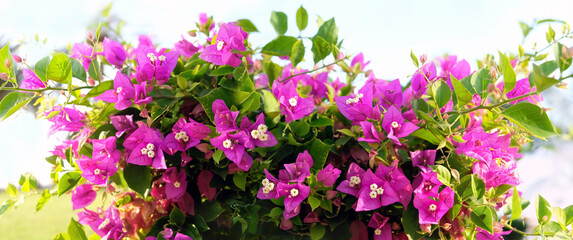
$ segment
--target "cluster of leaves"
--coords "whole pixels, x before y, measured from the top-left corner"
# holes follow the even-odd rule
[[[34,100],[46,111],[39,114],[54,123],[53,132],[69,131],[69,139],[58,145],[46,160],[51,163],[54,189],[44,190],[36,208],[40,210],[52,196],[72,193],[73,209],[84,209],[70,223],[67,233],[58,234],[54,239],[87,239],[82,225],[88,225],[97,233],[88,239],[152,238],[171,239],[183,235],[196,239],[228,238],[237,239],[364,239],[368,238],[431,239],[496,239],[508,233],[504,228],[526,235],[554,236],[569,239],[573,234],[566,228],[573,223],[573,208],[552,207],[540,195],[535,202],[539,226],[530,234],[511,227],[529,203],[520,199],[514,164],[520,155],[516,151],[534,137],[544,139],[556,134],[551,122],[539,104],[540,93],[570,77],[562,75],[571,66],[573,51],[559,42],[573,35],[565,22],[560,39],[550,26],[547,35],[548,47],[529,53],[520,46],[517,57],[500,52],[496,62],[491,54],[478,63],[479,69],[471,72],[468,63],[453,56],[439,59],[443,71],[439,76],[433,61],[411,54],[416,70],[407,85],[375,78],[360,53],[351,59],[343,53],[335,20],[317,19],[318,31],[311,37],[301,36],[308,24],[308,12],[301,6],[295,14],[299,37],[287,36],[287,14],[273,11],[270,20],[278,36],[261,48],[252,48],[247,36],[259,30],[247,19],[216,26],[212,18],[202,16],[191,36],[204,35],[208,40],[198,46],[184,39],[173,48],[156,50],[150,39],[141,36],[138,47],[100,39],[100,27],[89,41],[74,46],[71,54],[58,52],[43,58],[32,67],[10,53],[7,45],[0,51],[0,76],[4,81],[1,88],[13,91],[0,101],[0,117],[6,118]],[[36,191],[37,183],[33,176],[23,175],[19,182],[21,190],[10,184],[6,190],[11,197],[0,208],[0,214],[21,203],[26,194]],[[308,57],[306,44],[311,46],[313,71],[296,67]],[[15,75],[18,69],[29,72],[20,83]],[[549,46],[554,46],[555,60],[546,60]],[[352,83],[365,77],[366,85],[358,90]],[[87,210],[97,197],[101,199],[95,211]],[[522,23],[524,37],[532,27]],[[62,92],[56,97],[47,94],[54,91]],[[504,205],[507,211],[497,214]],[[115,71],[116,78],[107,77]]]

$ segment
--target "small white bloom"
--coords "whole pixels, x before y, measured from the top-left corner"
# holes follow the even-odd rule
[[[120,93],[122,91],[122,87],[118,87],[116,91],[118,93]]]
[[[291,197],[295,197],[298,196],[299,192],[299,190],[295,188],[294,188],[290,190],[290,195]]]
[[[262,133],[266,133],[268,129],[268,128],[265,124],[261,124],[257,127],[258,128],[256,129]]]
[[[369,195],[373,200],[375,198],[379,195],[375,192],[377,191],[371,191]]]
[[[268,134],[263,134],[265,133],[261,134],[259,137],[259,140],[263,141],[267,141],[268,139]]]
[[[267,186],[270,182],[269,179],[266,178],[262,180],[262,184],[263,186]]]
[[[225,42],[223,41],[217,41],[217,50],[220,50],[218,51],[222,50],[223,46],[224,48]]]
[[[163,55],[161,55],[157,58],[161,61],[165,61],[166,59],[167,58]]]
[[[297,106],[297,102],[298,104],[296,97],[293,97],[289,99],[289,104],[293,107]]]
[[[145,155],[148,153],[148,149],[146,148],[142,148],[141,151],[142,154]]]
[[[101,230],[105,228],[110,222],[110,220],[106,218],[98,227],[98,230]]]
[[[147,156],[150,158],[154,158],[155,156],[155,152],[151,150],[150,150],[147,152]]]
[[[376,183],[372,183],[370,186],[371,191],[376,191],[378,189],[378,185]]]
[[[381,187],[377,189],[376,190],[376,191],[378,195],[382,195],[384,193],[384,189]]]
[[[147,149],[150,150],[150,151],[155,149],[155,145],[151,143],[148,143],[146,146]]]
[[[397,128],[401,125],[395,121],[394,120],[391,124],[392,128]]]
[[[430,206],[429,204],[429,210],[433,212],[434,211],[438,208],[437,207],[435,204],[431,204]]]
[[[97,175],[99,175],[101,172],[101,170],[97,168],[94,170],[94,174]]]
[[[252,130],[251,133],[251,137],[254,139],[259,139],[260,135],[260,132],[259,131],[255,129],[256,130]]]
[[[178,188],[181,186],[180,182],[176,181],[175,183],[174,181],[174,185],[177,189]]]
[[[225,140],[223,143],[223,147],[227,148],[231,148],[232,144],[232,141],[229,139]]]
[[[374,235],[381,235],[382,232],[381,229],[375,229],[374,233],[376,234]]]

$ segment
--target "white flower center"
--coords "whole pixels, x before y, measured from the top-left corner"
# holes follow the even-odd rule
[[[163,55],[161,55],[157,58],[161,61],[165,61],[166,59],[167,58]]]
[[[155,145],[151,143],[148,143],[146,146],[146,148],[150,151],[154,150],[155,149]]]
[[[292,107],[296,107],[298,102],[297,101],[296,97],[293,97],[289,99],[289,103]]]
[[[97,175],[99,175],[101,172],[101,170],[97,168],[94,170],[94,174]]]
[[[262,134],[259,136],[259,140],[263,141],[267,141],[268,139],[268,134]]]
[[[262,180],[262,184],[263,186],[267,186],[270,182],[269,179],[266,178]]]
[[[110,222],[110,220],[106,218],[98,227],[98,230],[101,230],[105,228]]]
[[[350,186],[353,187],[361,183],[361,181],[360,177],[356,176],[352,176],[350,179]]]
[[[376,188],[376,192],[378,195],[382,195],[384,193],[384,189],[381,187],[377,189]]]
[[[256,130],[252,130],[251,133],[251,137],[254,139],[258,139],[260,135],[260,132],[259,131],[255,129]]]
[[[218,51],[222,50],[223,46],[224,48],[225,42],[223,41],[217,41],[217,50],[220,50]]]
[[[370,186],[370,190],[372,191],[376,191],[378,189],[378,185],[376,183],[372,183]]]
[[[398,122],[394,121],[391,123],[392,128],[398,128],[400,125]]]
[[[148,53],[147,56],[149,59],[149,60],[153,62],[157,60],[157,57],[152,53]]]
[[[181,131],[181,132],[175,134],[175,139],[179,141],[183,141],[186,142],[190,139],[189,138],[185,131]]]
[[[357,97],[347,99],[346,102],[346,104],[350,104],[349,105],[353,103],[356,104],[354,103],[358,103],[363,96],[363,95],[364,94],[360,93],[355,96]]]
[[[372,199],[376,198],[378,195],[376,191],[371,191],[369,195]]]
[[[231,148],[232,146],[232,141],[229,139],[225,140],[223,143],[223,147],[227,148]]]
[[[268,129],[268,128],[265,124],[261,124],[257,127],[258,128],[256,129],[262,133],[266,133]]]
[[[295,197],[298,196],[299,192],[299,190],[295,188],[294,188],[290,190],[290,195],[291,197]]]
[[[382,233],[381,229],[375,229],[374,234],[377,235],[381,235]]]
[[[118,87],[116,91],[118,93],[120,93],[122,91],[122,87]]]
[[[175,181],[173,185],[175,186],[175,188],[179,188],[181,184],[179,183],[181,182],[176,181],[176,183]]]
[[[147,152],[147,156],[150,158],[154,158],[155,156],[155,152],[151,150],[150,150]]]
[[[430,206],[429,204],[429,210],[433,212],[434,211],[438,208],[437,207],[435,204],[431,204]]]
[[[145,155],[148,153],[148,149],[146,148],[142,148],[141,151],[142,154]]]

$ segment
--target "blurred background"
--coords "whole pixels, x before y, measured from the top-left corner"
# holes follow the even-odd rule
[[[98,22],[107,19],[115,26],[121,25],[122,40],[136,44],[138,34],[150,34],[156,44],[162,47],[171,47],[183,36],[191,40],[187,32],[195,27],[199,14],[203,12],[214,16],[215,22],[224,22],[247,18],[255,24],[260,33],[253,33],[249,38],[251,43],[261,47],[276,36],[269,20],[272,11],[283,11],[289,16],[289,29],[287,34],[298,35],[298,31],[295,27],[295,12],[302,3],[309,13],[309,26],[301,35],[316,33],[316,19],[318,15],[326,20],[335,17],[339,32],[339,39],[344,39],[342,52],[353,55],[363,51],[365,59],[372,61],[368,67],[380,78],[389,80],[399,78],[405,83],[415,70],[410,57],[410,50],[417,55],[427,54],[430,59],[447,54],[453,54],[470,62],[473,70],[477,69],[476,60],[482,59],[487,52],[497,57],[497,51],[517,53],[519,43],[528,51],[537,42],[541,47],[546,45],[545,35],[548,25],[540,25],[524,40],[519,22],[529,24],[541,19],[559,19],[573,23],[573,1],[561,0],[536,1],[532,0],[489,1],[358,1],[275,1],[253,0],[229,1],[191,1],[185,0],[153,1],[149,0],[131,1],[126,0],[114,2],[106,18],[102,14],[109,1],[23,0],[0,0],[3,15],[0,19],[0,47],[9,42],[13,52],[33,63],[57,49],[64,52],[69,43],[83,42],[88,31],[95,31]],[[573,204],[573,192],[569,184],[573,181],[573,144],[569,139],[568,134],[573,114],[573,93],[571,89],[551,89],[544,93],[543,107],[557,109],[548,113],[556,126],[563,131],[563,135],[544,141],[536,140],[530,149],[519,162],[519,172],[523,183],[518,189],[523,192],[523,197],[533,202],[537,193],[542,195],[555,206],[565,207]],[[41,186],[51,185],[49,174],[50,165],[44,159],[60,139],[56,136],[48,138],[49,123],[45,120],[35,120],[35,110],[31,108],[0,122],[0,190],[10,182],[16,185],[22,173],[31,172]],[[65,230],[69,217],[63,218],[61,214],[72,215],[68,196],[57,200],[51,200],[41,214],[38,224],[54,224],[41,240]],[[29,203],[0,218],[0,231],[9,235],[0,235],[0,239],[8,239],[12,236],[22,237],[26,230],[8,227],[14,225],[14,216],[27,217],[32,215],[36,198],[30,197]],[[533,206],[525,210],[526,216],[535,217]],[[21,225],[30,225],[32,220],[23,219]],[[56,215],[61,219],[45,220],[51,215]],[[7,199],[3,192],[0,196],[0,202]],[[24,239],[36,239],[32,236]]]

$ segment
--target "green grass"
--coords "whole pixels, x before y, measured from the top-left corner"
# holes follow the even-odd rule
[[[24,204],[10,210],[0,217],[0,240],[12,240],[16,239],[37,240],[41,240],[52,239],[57,234],[63,232],[67,232],[67,227],[72,216],[77,220],[77,216],[72,209],[70,198],[71,194],[67,194],[60,197],[54,196],[49,200],[41,211],[35,213],[36,204],[41,194],[37,194],[25,198]],[[3,190],[0,194],[0,204],[10,198]]]

